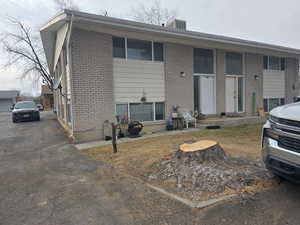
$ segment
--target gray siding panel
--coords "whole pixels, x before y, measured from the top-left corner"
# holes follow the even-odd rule
[[[73,126],[73,134],[78,141],[85,141],[99,139],[103,139],[103,122],[106,120],[114,121],[113,77],[112,39],[113,38],[109,35],[93,32],[91,32],[75,29],[72,34],[72,38],[71,42],[72,48],[72,86],[73,100],[72,113],[74,121]]]
[[[177,105],[183,108],[190,110],[194,110],[193,87],[193,48],[189,46],[167,43],[166,46],[165,60],[166,92],[166,118],[169,118],[173,105]],[[181,72],[185,72],[185,77],[181,77]]]
[[[127,103],[140,102],[141,97],[145,94],[148,102],[158,102],[165,101],[165,83],[164,62],[154,62],[150,61],[136,60],[114,59],[113,71],[114,75],[114,95],[116,103]]]
[[[284,98],[286,94],[285,87],[285,80],[286,78],[285,71],[264,70],[263,75],[263,85],[264,95],[263,93],[264,98]]]
[[[245,94],[245,107],[246,115],[250,116],[253,115],[252,112],[253,110],[255,115],[258,110],[258,108],[262,108],[263,106],[263,55],[250,53],[246,53],[245,56],[245,68],[246,72],[245,89],[246,87]],[[256,99],[256,105],[254,109],[253,108],[253,102],[252,97],[254,92],[255,93]],[[259,76],[257,77],[259,78],[255,79],[255,75]]]

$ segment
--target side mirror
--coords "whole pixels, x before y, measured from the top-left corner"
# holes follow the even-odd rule
[[[11,112],[14,108],[13,104],[11,107],[10,105],[10,107]]]

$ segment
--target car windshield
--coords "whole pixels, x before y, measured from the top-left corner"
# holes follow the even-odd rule
[[[25,109],[32,108],[36,108],[36,104],[33,102],[19,102],[18,104],[17,102],[14,108],[17,109]]]

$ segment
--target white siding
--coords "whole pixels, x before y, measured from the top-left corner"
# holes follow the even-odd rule
[[[53,70],[55,70],[56,65],[58,61],[62,48],[65,40],[68,29],[68,24],[66,24],[60,28],[57,33],[56,38],[56,44],[54,57],[54,61]]]
[[[140,102],[142,96],[144,91],[146,95],[147,102],[154,102],[165,101],[165,86],[164,63],[162,62],[144,61],[138,60],[134,60],[114,59],[113,66],[114,90],[115,103]]]
[[[263,92],[264,98],[284,98],[285,96],[285,73],[284,71],[268,70],[264,70],[263,77]]]

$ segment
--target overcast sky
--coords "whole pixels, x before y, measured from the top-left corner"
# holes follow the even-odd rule
[[[162,6],[171,9],[176,9],[178,13],[178,18],[186,20],[188,29],[197,31],[234,37],[281,45],[300,49],[300,0],[253,0],[249,1],[235,0],[161,0]],[[36,30],[50,18],[56,14],[57,10],[54,4],[51,0],[0,0],[1,11],[0,14],[0,33],[10,29],[5,22],[5,16],[11,16],[26,21],[26,23],[33,25]],[[108,11],[109,15],[129,19],[131,9],[141,3],[146,5],[150,5],[154,2],[150,0],[74,0],[81,10],[93,13],[98,13],[104,10]],[[24,92],[37,93],[39,90],[38,85],[33,85],[29,80],[21,80],[18,78],[20,74],[17,68],[6,69],[0,68],[0,89],[19,89]],[[5,57],[0,50],[0,66],[5,61]]]

